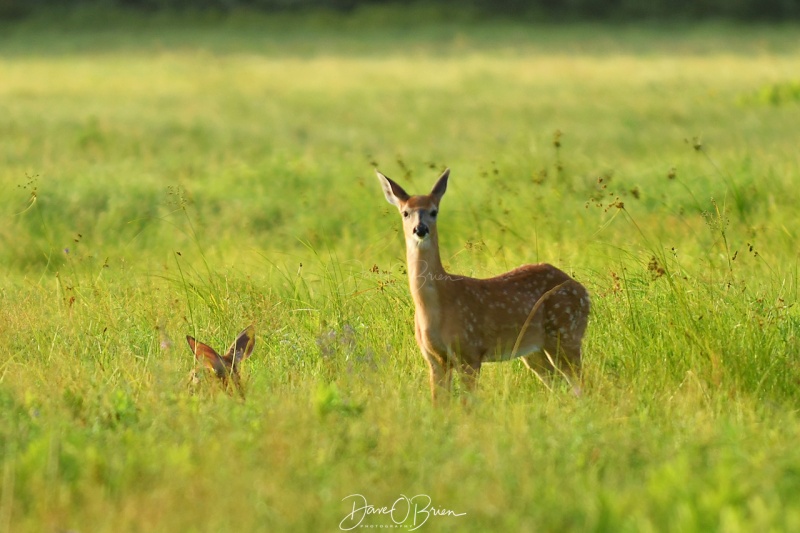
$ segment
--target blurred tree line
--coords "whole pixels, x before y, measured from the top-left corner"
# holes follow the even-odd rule
[[[523,17],[533,20],[600,20],[725,18],[734,20],[775,21],[800,18],[800,0],[428,0],[424,5],[434,4],[453,9],[471,9],[483,15]],[[239,9],[274,11],[325,9],[339,11],[349,11],[364,5],[392,4],[396,5],[420,3],[400,0],[0,0],[0,18],[20,17],[49,8],[96,7],[109,8],[117,7],[147,11],[166,10],[179,12],[189,10],[196,11],[211,10],[221,12]]]

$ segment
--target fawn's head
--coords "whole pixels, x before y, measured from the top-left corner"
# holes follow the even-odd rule
[[[446,169],[441,175],[428,195],[419,195],[411,196],[401,187],[389,178],[377,171],[377,175],[381,183],[387,201],[398,208],[403,218],[404,234],[408,245],[422,246],[431,241],[436,235],[436,223],[440,201],[446,190],[450,170]]]

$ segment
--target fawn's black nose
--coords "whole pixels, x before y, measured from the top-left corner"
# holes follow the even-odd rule
[[[428,235],[429,231],[429,230],[428,226],[422,223],[421,223],[414,227],[413,231],[415,235],[419,238],[423,238]]]

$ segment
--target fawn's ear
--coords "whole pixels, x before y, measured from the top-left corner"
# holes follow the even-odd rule
[[[398,209],[402,209],[402,204],[406,202],[410,197],[403,188],[381,173],[376,170],[376,173],[381,183],[386,199],[390,204],[395,205]]]
[[[224,363],[218,353],[211,347],[201,342],[197,341],[192,337],[187,335],[187,341],[197,360],[203,363],[207,368],[211,370],[219,377],[224,377],[226,374],[226,368]]]
[[[446,191],[450,170],[448,167],[441,175],[432,189],[430,194],[434,197],[438,205]]]
[[[255,330],[252,324],[241,332],[223,357],[223,358],[235,368],[238,363],[251,355],[254,348],[255,336]]]

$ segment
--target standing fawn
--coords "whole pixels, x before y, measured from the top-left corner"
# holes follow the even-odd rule
[[[550,374],[556,369],[565,375],[576,393],[580,391],[575,380],[579,375],[581,359],[581,342],[587,325],[590,303],[587,290],[564,272],[549,264],[526,265],[490,279],[478,279],[447,273],[441,263],[436,222],[441,200],[446,190],[449,173],[447,168],[428,195],[411,196],[392,180],[377,171],[387,201],[397,207],[402,215],[411,295],[415,305],[415,333],[417,342],[430,368],[430,385],[434,404],[440,389],[450,391],[453,368],[459,371],[466,389],[473,390],[483,363],[509,360],[519,357],[541,378],[541,373]]]
[[[250,356],[254,348],[255,336],[254,326],[250,325],[240,333],[224,355],[219,355],[212,347],[196,340],[192,337],[187,335],[187,341],[197,360],[202,363],[208,370],[212,371],[221,382],[224,388],[228,389],[228,378],[230,378],[239,394],[244,398],[244,392],[240,381],[239,368],[240,362]]]

